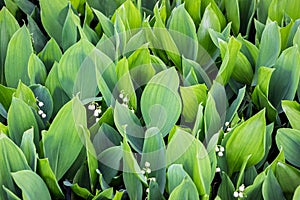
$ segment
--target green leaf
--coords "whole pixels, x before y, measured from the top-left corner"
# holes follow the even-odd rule
[[[221,63],[220,69],[216,78],[216,80],[220,83],[225,86],[229,80],[234,70],[234,68],[237,56],[239,51],[241,47],[241,43],[233,37],[231,37],[229,41],[228,45],[224,42],[219,41],[221,49],[221,53],[223,60],[222,65]],[[226,49],[225,52],[222,53],[222,49]]]
[[[20,147],[24,154],[28,163],[33,171],[36,171],[38,154],[37,154],[35,145],[34,144],[34,129],[32,128],[24,132],[20,146]]]
[[[21,170],[30,169],[28,165],[25,157],[21,150],[15,143],[6,136],[4,134],[0,133],[0,149],[1,147],[0,164],[1,174],[6,174],[0,176],[0,185],[3,185],[11,191],[11,192],[16,193],[17,189],[15,186],[11,177],[9,174],[12,172],[16,172]],[[4,188],[0,188],[0,198],[4,200],[8,199],[7,198],[7,197],[3,189]]]
[[[8,86],[12,87],[16,87],[18,84],[20,78],[25,84],[29,84],[28,70],[28,63],[30,56],[33,51],[32,45],[31,42],[31,38],[28,30],[25,25],[17,31],[12,37],[8,45],[6,58],[5,65],[5,75],[6,81]],[[15,59],[17,55],[18,59]]]
[[[233,31],[236,36],[239,32],[240,28],[240,19],[239,4],[239,0],[228,0],[224,2],[225,6],[227,18],[227,20],[232,22]]]
[[[83,145],[83,141],[81,141],[81,136],[78,127],[81,126],[85,127],[87,122],[86,121],[86,113],[85,109],[76,96],[75,98],[63,106],[53,121],[48,131],[43,133],[43,137],[42,138],[44,146],[44,151],[45,157],[49,159],[50,166],[54,173],[57,179],[60,180],[76,159],[80,152]],[[62,123],[65,126],[61,126]]]
[[[263,1],[259,1],[257,5],[257,17],[260,22],[265,23],[268,17],[268,10],[270,5],[272,1],[273,0],[265,0]]]
[[[167,156],[167,165],[174,164],[182,164],[184,168],[187,172],[192,178],[195,184],[200,195],[202,196],[206,194],[209,194],[210,186],[212,180],[211,175],[211,169],[210,160],[207,152],[203,144],[197,139],[190,134],[178,128],[177,127],[174,134],[172,137],[170,142],[169,142],[166,154]]]
[[[282,129],[278,129],[276,136],[276,143],[278,148],[282,147],[284,151],[286,159],[287,160],[292,164],[298,167],[300,167],[300,162],[297,155],[300,153],[300,132],[299,130],[284,128],[280,128]]]
[[[73,13],[70,3],[69,6],[68,13],[65,20],[65,21],[63,25],[62,34],[62,46],[65,52],[70,46],[71,46],[76,43],[77,39],[77,26],[80,26],[80,20],[78,16]]]
[[[282,101],[282,106],[283,110],[285,113],[293,129],[295,129],[300,130],[300,126],[297,120],[298,119],[300,118],[300,104],[298,102],[294,101],[291,101],[286,100]]]
[[[51,196],[55,198],[56,199],[63,199],[64,197],[64,195],[59,185],[54,173],[51,168],[49,162],[48,158],[44,158],[42,159],[38,159],[37,172],[39,174],[46,184],[51,194]]]
[[[223,199],[232,199],[233,195],[233,194],[235,190],[234,186],[232,182],[226,173],[222,172],[221,175],[222,182],[221,183],[218,190],[218,196],[222,198]]]
[[[46,0],[42,0],[40,1],[41,15],[41,19],[43,26],[50,37],[53,37],[60,46],[62,43],[62,33],[63,27],[68,10],[68,0],[53,0],[51,4]]]
[[[9,108],[10,107],[13,95],[14,94],[16,90],[13,88],[6,87],[0,84],[0,102],[7,112]]]
[[[39,135],[38,126],[34,115],[32,110],[26,103],[21,100],[17,98],[13,97],[12,102],[12,103],[8,112],[8,122],[9,136],[16,144],[20,145],[21,143],[22,137],[24,132],[32,127],[34,127],[34,142],[37,147],[39,142],[40,137]]]
[[[75,93],[74,95],[74,85],[76,81],[77,75],[80,70],[80,68],[86,57],[90,54],[94,47],[91,43],[84,39],[82,39],[74,45],[68,49],[62,57],[59,63],[58,71],[58,75],[61,86],[69,97],[70,98],[77,94]]]
[[[240,89],[239,90],[238,95],[237,97],[229,107],[226,113],[226,117],[225,121],[227,122],[231,122],[233,120],[234,116],[235,115],[236,115],[239,108],[245,96],[246,88],[246,86]]]
[[[132,199],[141,200],[142,198],[143,193],[142,189],[142,183],[146,184],[147,185],[146,179],[142,174],[140,168],[131,151],[130,147],[127,142],[126,137],[124,137],[123,144],[122,143],[123,153],[123,180],[130,199]]]
[[[274,66],[275,63],[279,55],[281,48],[281,39],[279,30],[278,26],[276,22],[272,22],[267,24],[262,34],[262,37],[260,43],[260,47],[258,56],[256,64],[257,69],[261,66],[270,67]]]
[[[199,199],[198,193],[194,183],[187,177],[185,177],[179,186],[176,187],[172,192],[169,197],[171,199],[177,200],[186,199],[195,199],[195,200]]]
[[[269,170],[265,180],[262,186],[262,190],[264,199],[282,200],[286,199],[285,198],[282,191],[280,186],[272,170]]]
[[[232,73],[232,78],[233,78],[239,82],[244,84],[251,85],[251,84],[253,77],[253,70],[251,64],[247,58],[243,53],[239,52],[238,52],[235,64],[234,69]]]
[[[18,196],[11,191],[3,185],[2,187],[3,189],[6,193],[8,200],[21,200]]]
[[[276,108],[281,111],[281,100],[293,100],[295,96],[298,87],[300,70],[300,55],[296,46],[294,46],[285,50],[281,55],[277,61],[275,65],[275,70],[271,78],[269,88],[269,99],[272,104]]]
[[[167,176],[168,178],[168,192],[171,193],[176,187],[180,185],[180,184],[184,179],[185,177],[189,177],[187,178],[191,179],[185,170],[184,170],[182,165],[180,164],[173,164],[169,167],[168,168]]]
[[[56,61],[46,79],[45,86],[48,88],[53,100],[53,115],[55,115],[64,104],[70,100],[68,99],[70,99],[66,93],[63,89],[60,82],[59,81],[58,75],[59,65]]]
[[[163,137],[167,135],[177,121],[181,112],[182,105],[180,97],[177,91],[179,86],[179,79],[175,68],[170,68],[159,73],[154,76],[149,82],[145,88],[142,95],[141,100],[141,111],[144,118],[145,123],[148,128],[152,127],[156,127],[160,129]]]
[[[145,134],[142,126],[138,118],[137,117],[126,105],[116,102],[114,113],[114,118],[115,124],[117,128],[122,136],[127,138],[129,143],[130,143],[135,150],[141,153],[143,148],[144,140],[144,134]]]
[[[85,199],[89,199],[93,198],[93,196],[88,189],[80,187],[77,183],[73,184],[68,181],[64,181],[64,185],[71,188],[71,189],[76,195]]]
[[[162,193],[160,192],[159,187],[157,183],[157,182],[150,180],[149,188],[148,199],[150,200],[154,199],[152,200],[165,200],[165,199]]]
[[[35,52],[40,52],[43,48],[45,45],[47,41],[47,39],[46,37],[40,29],[37,23],[31,16],[27,15],[28,25],[28,29],[31,34],[32,38],[32,42],[35,50],[37,51]],[[26,1],[29,2],[28,0]]]
[[[249,161],[248,159],[247,167],[253,166],[259,162],[263,157],[265,153],[265,137],[266,127],[265,114],[265,110],[260,111],[260,112],[241,124],[241,125],[234,129],[227,142],[225,150],[226,152],[226,157],[229,170],[230,177],[232,174],[240,169],[245,159],[250,156]]]
[[[22,195],[23,199],[34,199],[38,196],[40,198],[47,200],[47,199],[51,200],[51,197],[46,185],[40,177],[35,173],[29,170],[23,170],[17,172],[11,173],[12,176],[17,185],[21,188],[22,192]]]
[[[101,27],[106,35],[109,37],[113,37],[114,35],[114,24],[103,14],[98,10],[94,9],[93,10],[94,12],[100,22],[101,26]],[[92,5],[91,3],[90,5]]]
[[[189,14],[185,9],[183,4],[173,9],[173,10],[170,17],[168,22],[169,26],[168,27],[171,35],[179,51],[180,55],[182,55],[187,58],[192,60],[196,60],[198,51],[198,44],[196,30],[193,20]]]
[[[213,8],[211,4],[209,4],[205,9],[201,22],[199,26],[198,32],[197,32],[199,44],[211,55],[213,55],[216,48],[213,43],[210,37],[208,30],[211,29],[216,30],[214,31],[220,32],[221,30],[221,24],[218,17]]]
[[[28,62],[28,75],[30,80],[30,84],[44,84],[46,79],[47,75],[46,69],[43,63],[36,54],[31,54],[31,55]]]
[[[293,200],[296,200],[300,198],[300,184],[295,191],[293,198]]]
[[[184,3],[185,7],[185,8],[189,14],[192,18],[195,24],[196,25],[200,24],[201,16],[201,0],[195,0],[197,1],[191,0],[184,0],[185,4]]]
[[[291,166],[290,165],[279,162],[278,162],[276,166],[276,168],[275,175],[281,187],[284,194],[287,199],[291,199],[296,189],[300,184],[300,172],[298,169]]]
[[[197,114],[199,104],[201,103],[205,104],[207,97],[207,87],[203,84],[198,84],[196,85],[195,85],[187,87],[180,87],[180,91],[183,104],[183,109],[182,113],[184,117],[186,122],[191,122],[195,121]]]
[[[148,176],[156,179],[156,181],[155,181],[158,185],[159,193],[163,193],[165,188],[166,180],[166,149],[164,141],[159,129],[155,128],[151,128],[146,131],[142,154],[141,165],[141,166],[145,166],[146,164],[144,163],[148,162],[150,165],[151,172]]]
[[[0,15],[0,31],[1,29],[0,36],[1,40],[0,45],[0,83],[3,84],[4,84],[5,80],[4,73],[4,66],[7,52],[8,44],[13,35],[19,28],[18,22],[16,20],[6,7],[5,6],[1,8]]]
[[[57,43],[56,42],[52,37],[46,44],[43,49],[38,55],[41,60],[42,60],[45,65],[46,68],[48,72],[50,71],[55,61],[58,63],[62,55],[62,53]]]

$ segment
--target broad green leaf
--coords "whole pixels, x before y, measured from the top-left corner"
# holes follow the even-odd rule
[[[298,87],[300,70],[300,55],[297,47],[295,46],[285,50],[281,55],[274,66],[275,70],[272,75],[270,82],[269,89],[269,99],[274,107],[281,111],[281,100],[293,100],[295,96]]]
[[[282,106],[283,110],[285,113],[293,129],[295,129],[300,130],[300,126],[297,120],[298,119],[300,118],[300,106],[298,102],[294,101],[291,101],[286,100],[282,101]]]
[[[195,200],[199,199],[199,195],[198,194],[197,189],[192,181],[192,180],[187,177],[185,177],[182,181],[180,185],[175,188],[172,192],[169,197],[169,199],[175,200],[188,199],[195,199]]]
[[[259,162],[263,157],[265,153],[265,136],[266,128],[265,113],[264,109],[257,114],[252,117],[234,129],[228,140],[226,144],[226,149],[225,147],[227,163],[229,168],[229,175],[231,176],[232,174],[240,169],[245,159],[250,156],[249,161],[248,159],[247,167],[253,166]]]
[[[292,164],[298,167],[300,167],[300,162],[297,155],[300,153],[300,132],[299,130],[284,128],[280,128],[282,129],[278,129],[276,136],[276,143],[278,148],[280,149],[281,147],[283,148],[286,159],[288,161]]]
[[[32,110],[26,103],[21,100],[17,98],[13,97],[12,102],[12,103],[8,112],[8,122],[9,136],[16,144],[20,145],[21,143],[22,137],[24,132],[32,127],[34,127],[34,142],[37,147],[39,142],[40,137],[39,135],[38,126],[34,115]]]
[[[201,13],[205,13],[205,9],[209,6],[211,6],[211,7],[217,16],[221,26],[221,30],[222,29],[226,26],[226,19],[222,12],[218,6],[215,0],[201,0],[202,5],[201,6]]]
[[[98,194],[91,200],[106,199],[112,199],[114,195],[114,193],[113,195],[114,190],[111,186],[110,188],[108,188],[100,192],[99,190]]]
[[[68,13],[64,22],[62,30],[62,41],[61,45],[65,52],[70,46],[71,46],[76,43],[77,39],[77,26],[80,25],[80,21],[79,17],[74,14],[72,10],[71,6],[69,3]]]
[[[141,153],[142,152],[145,134],[142,126],[138,118],[137,117],[126,105],[116,102],[115,108],[114,111],[114,118],[115,124],[117,128],[122,136],[127,138],[129,142],[136,151]]]
[[[114,40],[114,38],[108,38],[106,34],[103,34],[101,38],[97,44],[96,47],[98,49],[102,52],[112,60],[115,60],[117,55],[116,55],[117,53],[115,45],[112,40]]]
[[[3,189],[6,193],[8,200],[21,200],[18,196],[11,191],[3,185],[2,187]]]
[[[265,0],[261,1],[258,1],[257,8],[257,16],[258,20],[262,23],[265,23],[268,17],[268,13],[269,7],[270,5],[273,0]]]
[[[261,37],[259,52],[256,64],[257,69],[261,66],[270,67],[274,66],[277,59],[279,55],[281,48],[281,39],[279,30],[278,26],[276,22],[272,22],[267,24],[262,34],[262,39]]]
[[[196,26],[199,24],[200,24],[201,16],[201,0],[195,0],[197,1],[191,0],[184,0],[185,6],[186,9],[189,14],[192,18]]]
[[[210,37],[208,30],[211,29],[216,30],[214,31],[220,32],[221,30],[221,24],[218,17],[213,8],[211,4],[209,4],[206,8],[204,13],[197,33],[198,37],[199,44],[206,50],[207,50],[210,55],[213,55],[216,48],[213,43]]]
[[[293,194],[296,189],[300,184],[300,173],[299,169],[296,168],[284,163],[278,162],[276,166],[276,168],[275,175],[280,185],[285,197],[288,199],[292,199]]]
[[[59,62],[60,59],[62,55],[62,53],[58,45],[55,40],[56,39],[51,38],[46,44],[42,51],[38,54],[39,58],[43,61],[48,72],[50,72],[51,69],[54,63],[55,62]]]
[[[263,200],[262,187],[262,185],[264,181],[266,178],[266,176],[264,172],[262,172],[256,177],[252,185],[248,186],[244,191],[245,195],[247,195],[247,199],[254,200]]]
[[[250,1],[238,0],[239,4],[239,13],[243,13],[244,14],[240,15],[240,32],[244,35],[248,36],[249,38],[251,29],[253,22],[253,17],[258,13],[256,12],[257,6],[257,1]]]
[[[270,5],[268,12],[268,17],[269,15],[270,19],[275,20],[279,23],[281,23],[285,15],[289,16],[291,19],[295,20],[299,18],[300,16],[297,9],[300,5],[299,1],[295,0],[289,0],[283,1],[277,0],[273,0],[271,4]]]
[[[59,65],[56,61],[46,79],[45,86],[48,88],[53,100],[53,115],[55,115],[64,104],[70,100],[68,99],[70,99],[66,93],[63,89],[60,82],[59,81],[58,73],[59,67]]]
[[[58,71],[58,75],[61,86],[69,97],[70,98],[72,98],[74,94],[74,85],[76,81],[77,74],[80,69],[81,65],[93,49],[94,48],[92,44],[86,40],[82,39],[74,45],[68,49],[62,57],[59,63]]]
[[[155,128],[149,128],[145,133],[145,138],[143,147],[141,163],[140,166],[145,166],[147,162],[148,163],[150,164],[151,173],[147,175],[152,178],[154,177],[155,178],[158,185],[159,192],[162,193],[164,192],[166,181],[166,149],[164,141],[159,129]]]
[[[119,56],[125,54],[123,53],[125,48],[128,37],[127,38],[128,32],[126,33],[125,23],[122,20],[119,14],[117,12],[116,17],[114,24],[114,29],[116,44],[117,56],[116,54],[117,59]]]
[[[128,58],[128,62],[129,70],[132,80],[135,84],[137,86],[145,85],[154,75],[155,71],[151,64],[151,61],[150,52],[148,48],[148,45],[144,45],[138,49]]]
[[[28,105],[33,108],[36,109],[38,108],[37,103],[37,102],[36,98],[34,94],[30,88],[20,81],[16,90],[14,94],[14,98],[15,97],[21,100]]]
[[[124,50],[123,55],[127,56],[129,57],[133,51],[137,50],[138,49],[147,43],[144,30],[143,29],[141,30],[130,38],[129,38]]]
[[[221,49],[221,53],[223,61],[221,65],[217,76],[216,79],[218,82],[225,86],[229,80],[234,70],[236,59],[238,55],[239,51],[241,47],[241,43],[233,37],[231,37],[228,44],[227,44],[224,42],[219,41]],[[226,50],[225,51],[224,50],[222,54],[222,49]]]
[[[177,121],[181,112],[182,106],[181,102],[180,97],[177,91],[179,86],[179,78],[175,69],[176,68],[170,68],[159,73],[154,76],[149,82],[145,88],[142,95],[141,100],[141,111],[144,118],[145,123],[148,128],[152,127],[156,127],[160,129],[163,137],[167,135]]]
[[[293,198],[293,200],[296,200],[300,198],[300,184],[295,191]]]
[[[270,82],[272,75],[275,70],[274,68],[262,67],[260,67],[258,71],[258,79],[257,86],[258,84],[260,88],[263,93],[267,98],[269,93],[269,88]]]
[[[14,193],[17,191],[12,179],[10,175],[11,172],[16,172],[22,170],[30,169],[30,168],[27,163],[26,159],[20,148],[11,140],[6,136],[4,134],[0,133],[0,149],[1,147],[0,164],[1,173],[0,180],[0,184],[5,186],[7,188]],[[8,199],[2,187],[0,189],[0,198],[4,200]]]
[[[243,53],[239,52],[238,52],[235,64],[234,69],[232,73],[232,78],[233,78],[239,82],[244,84],[251,85],[251,84],[253,77],[253,70],[251,64],[247,58]]]
[[[14,94],[16,90],[13,88],[6,87],[0,84],[0,102],[7,112],[9,108],[10,107],[13,95]]]
[[[5,75],[6,81],[8,86],[12,87],[16,87],[17,86],[20,79],[26,84],[29,84],[28,70],[28,63],[30,56],[33,51],[32,45],[31,42],[31,38],[28,30],[25,25],[17,31],[12,37],[8,45],[6,58],[5,65]],[[15,58],[17,57],[18,59]]]
[[[126,0],[115,12],[112,18],[112,21],[115,21],[117,13],[119,15],[123,22],[126,28],[126,30],[135,29],[137,29],[141,27],[142,19],[141,13],[133,3],[131,0]]]
[[[281,41],[281,49],[282,51],[287,48],[288,48],[287,46],[288,38],[289,40],[289,35],[291,31],[291,29],[293,26],[294,22],[292,21],[290,22],[289,23],[289,24],[284,27],[280,27],[279,31],[280,29]]]
[[[42,139],[44,146],[44,153],[45,157],[49,159],[50,166],[56,176],[57,180],[60,180],[76,159],[80,152],[83,146],[83,141],[81,140],[81,136],[78,127],[81,126],[86,127],[86,113],[85,109],[77,97],[75,97],[61,108],[61,109],[54,119],[48,131],[43,133]],[[61,126],[62,123],[65,126]]]
[[[240,19],[239,4],[239,0],[228,0],[224,2],[225,6],[227,18],[227,20],[232,22],[232,28],[235,35],[237,35],[239,33],[240,27]],[[242,13],[243,16],[246,13]]]
[[[179,51],[180,55],[182,55],[187,58],[192,60],[196,60],[198,51],[198,44],[196,30],[193,20],[189,14],[185,9],[183,4],[179,6],[175,8],[174,8],[172,12],[168,22],[169,26],[168,27],[171,35]]]
[[[83,29],[82,30],[87,39],[92,43],[95,44],[99,41],[99,37],[97,33],[91,27],[91,22],[93,21],[94,17],[93,11],[91,7],[86,2],[85,7],[85,16],[83,25]]]
[[[71,188],[72,191],[78,196],[85,199],[92,199],[93,197],[93,196],[88,189],[80,187],[77,183],[75,183],[73,184],[68,181],[64,181],[64,185]]]
[[[148,199],[150,200],[154,199],[152,200],[165,200],[165,199],[162,193],[160,192],[159,187],[157,183],[157,182],[150,180],[149,188]]]
[[[53,0],[51,4],[46,0],[42,0],[40,1],[41,15],[41,19],[43,26],[50,37],[53,37],[60,46],[62,43],[62,35],[63,25],[65,21],[66,15],[67,17],[68,7],[68,0]]]
[[[172,164],[172,165],[168,167],[167,176],[168,182],[167,180],[168,186],[168,192],[171,193],[183,180],[187,175],[190,178],[185,170],[184,170],[182,165],[180,164]]]
[[[129,144],[128,145],[126,137],[125,135],[122,146],[123,150],[123,180],[130,199],[132,199],[141,200],[143,195],[142,187],[142,183],[146,184],[147,186],[146,179],[143,175],[142,176],[141,170],[131,151]]]
[[[37,154],[35,145],[34,144],[34,129],[32,128],[24,132],[20,146],[20,147],[24,154],[28,163],[33,171],[36,171],[38,154]]]
[[[31,54],[31,55],[28,62],[28,75],[30,80],[30,84],[44,84],[46,80],[47,74],[46,69],[43,63],[36,54]]]
[[[174,135],[172,137],[167,149],[166,156],[167,154],[167,165],[176,164],[182,164],[184,168],[189,175],[192,179],[195,184],[200,195],[202,196],[209,193],[211,181],[211,169],[210,160],[207,152],[203,144],[199,140],[183,130],[176,128]]]
[[[51,197],[46,185],[42,179],[35,173],[29,170],[24,170],[12,173],[11,174],[14,180],[18,186],[22,191],[22,198],[25,199],[34,199],[38,196],[40,198],[47,200],[51,200]]]
[[[204,106],[207,98],[207,87],[203,84],[198,84],[196,85],[195,85],[187,87],[180,87],[180,91],[183,104],[183,109],[182,113],[184,117],[186,122],[191,122],[195,121],[199,104],[203,102]]]
[[[280,186],[272,170],[269,170],[265,180],[262,186],[262,190],[264,199],[280,200],[284,200],[285,198],[282,191]]]
[[[241,42],[242,43],[241,52],[242,53],[245,55],[251,64],[253,66],[257,65],[256,64],[259,52],[259,49],[252,43],[242,37],[240,36],[242,35],[238,35],[237,40]]]
[[[49,162],[48,158],[44,158],[42,159],[38,159],[37,172],[39,174],[46,184],[52,196],[53,197],[59,199],[65,198],[64,197],[64,195],[59,185],[54,173],[51,168]]]
[[[1,39],[0,44],[0,83],[3,84],[4,84],[5,80],[4,73],[4,66],[7,52],[8,44],[10,40],[13,35],[19,28],[18,22],[16,20],[6,7],[5,6],[1,8],[0,15],[0,31],[1,29],[0,36]]]
[[[117,86],[120,93],[120,95],[123,91],[123,95],[126,95],[129,100],[129,104],[135,111],[137,108],[137,98],[135,93],[135,89],[132,81],[128,65],[128,60],[125,58],[123,58],[117,63],[116,68],[116,72],[118,79]]]

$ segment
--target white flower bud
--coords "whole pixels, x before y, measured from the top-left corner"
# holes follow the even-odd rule
[[[44,119],[46,118],[46,114],[44,113],[40,116]]]
[[[43,110],[38,110],[38,114],[41,115],[44,113]]]
[[[146,191],[146,193],[149,193],[149,188],[147,188]]]
[[[216,169],[216,173],[222,172],[221,171],[221,170],[218,166]]]
[[[240,187],[239,185],[239,191],[242,192],[245,190],[245,185],[243,183]]]
[[[233,194],[233,196],[237,198],[238,196],[239,198],[239,194],[236,190]]]
[[[218,146],[215,147],[216,152],[219,152],[220,150]]]
[[[221,157],[223,156],[223,152],[218,152],[218,156]]]
[[[146,171],[149,175],[151,173],[151,169],[149,168],[147,168]]]
[[[145,163],[145,167],[148,168],[150,167],[150,164],[147,160]]]
[[[242,192],[239,192],[238,195],[241,199],[242,198],[244,197]]]
[[[89,104],[88,107],[89,110],[95,110],[96,108],[95,104]]]
[[[38,106],[41,107],[45,106],[44,105],[44,103],[40,101],[39,103],[38,101]]]
[[[225,126],[228,127],[230,123],[229,122],[225,122]]]
[[[225,148],[222,146],[220,146],[220,151],[223,152],[225,151]]]

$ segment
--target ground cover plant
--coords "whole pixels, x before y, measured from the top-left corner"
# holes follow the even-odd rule
[[[0,0],[0,200],[37,199],[111,199],[115,200],[128,199],[136,200],[189,199],[265,199],[269,200],[300,199],[300,89],[299,85],[300,69],[300,0],[160,0],[38,0]]]

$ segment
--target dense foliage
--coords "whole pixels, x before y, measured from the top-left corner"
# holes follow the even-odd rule
[[[0,200],[37,199],[130,199],[134,200],[191,199],[265,199],[269,200],[300,199],[300,88],[299,84],[300,70],[300,0],[294,0],[136,0],[0,0],[0,101]]]

